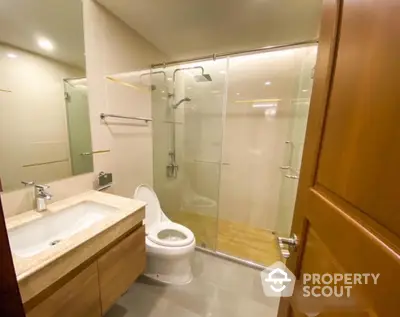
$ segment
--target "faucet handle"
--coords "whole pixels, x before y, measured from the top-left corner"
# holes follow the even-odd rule
[[[35,181],[22,181],[20,182],[26,186],[31,186],[35,185]]]

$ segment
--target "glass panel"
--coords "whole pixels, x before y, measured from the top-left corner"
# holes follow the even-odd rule
[[[280,170],[281,166],[290,164],[286,160],[288,131],[292,131],[296,138],[290,139],[296,146],[292,154],[293,166],[297,169],[299,165],[294,165],[301,155],[301,151],[297,144],[303,143],[304,133],[300,136],[292,123],[294,117],[305,114],[304,107],[299,107],[303,97],[298,94],[300,87],[301,75],[305,74],[304,60],[309,52],[315,49],[307,46],[229,58],[229,82],[224,139],[221,178],[218,249],[219,251],[266,265],[270,265],[279,259],[279,252],[276,246],[274,232],[277,227],[277,218],[284,219],[279,217],[280,191],[282,180],[282,171],[287,174],[290,170]],[[298,130],[304,125],[299,123]],[[306,92],[301,92],[307,96]]]
[[[192,230],[196,237],[197,245],[215,250],[216,246],[221,156],[224,98],[226,86],[226,75],[227,59],[174,66],[161,69],[154,69],[151,76],[152,84],[152,91],[154,171],[154,188],[160,200],[163,210],[172,220],[185,226]]]
[[[300,171],[308,116],[313,82],[313,73],[316,61],[317,50],[317,46],[315,45],[302,50],[299,54],[301,65],[301,70],[299,75],[296,96],[291,105],[292,109],[291,115],[289,121],[289,127],[286,141],[285,160],[283,164],[290,168],[282,170],[278,210],[278,215],[276,223],[276,232],[278,235],[288,237],[290,234],[293,217],[295,203],[297,190],[299,173]]]

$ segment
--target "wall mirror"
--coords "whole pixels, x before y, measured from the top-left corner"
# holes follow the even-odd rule
[[[24,187],[21,181],[34,181],[38,183],[44,183],[93,171],[93,165],[85,67],[85,63],[82,6],[81,0],[14,0],[0,2],[0,173],[1,191],[9,191]]]

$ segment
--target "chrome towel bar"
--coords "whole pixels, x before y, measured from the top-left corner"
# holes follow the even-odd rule
[[[97,150],[99,151],[84,152],[79,155],[83,156],[87,156],[97,154],[103,153],[107,153],[111,151],[109,150]]]
[[[141,117],[131,116],[126,116],[110,114],[102,113],[101,112],[100,117],[103,121],[104,120],[108,117],[114,118],[127,119],[137,120],[144,121],[147,123],[152,121],[152,119],[150,118]]]

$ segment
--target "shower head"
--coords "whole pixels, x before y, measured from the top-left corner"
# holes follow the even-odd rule
[[[203,74],[194,76],[194,80],[197,82],[205,82],[212,81],[212,79],[210,75],[211,74],[207,74],[201,73]]]
[[[188,102],[192,100],[191,99],[187,97],[186,97],[182,99],[174,105],[172,105],[173,110],[174,109],[177,109],[179,105],[183,102],[188,101]]]
[[[173,76],[173,81],[175,84],[176,73],[182,71],[189,70],[200,69],[201,71],[201,75],[192,76],[196,82],[207,82],[212,81],[210,74],[205,74],[204,72],[204,68],[201,66],[192,66],[194,67],[189,67],[179,68],[174,71]]]

